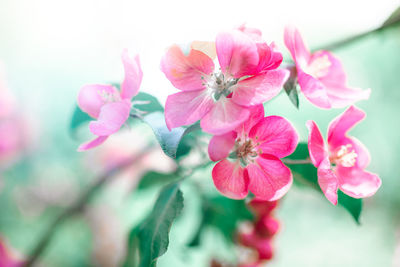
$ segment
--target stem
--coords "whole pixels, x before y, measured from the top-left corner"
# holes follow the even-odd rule
[[[148,145],[139,153],[133,156],[127,160],[122,162],[118,165],[103,174],[99,176],[97,180],[81,195],[73,205],[68,208],[63,212],[53,221],[48,228],[39,239],[39,240],[32,250],[28,259],[23,266],[28,267],[33,265],[44,251],[48,245],[55,233],[59,226],[66,221],[82,210],[90,198],[101,188],[108,182],[110,181],[109,177],[110,178],[119,173],[123,170],[135,163],[145,156],[148,152],[154,145]]]
[[[286,164],[293,165],[297,165],[310,164],[312,163],[310,159],[301,159],[297,160],[287,159],[280,159]]]
[[[354,42],[362,39],[368,36],[386,29],[397,25],[400,24],[400,20],[395,20],[388,23],[385,23],[381,26],[369,31],[349,37],[332,43],[328,45],[322,46],[321,48],[313,49],[313,51],[322,50],[334,50],[350,44]]]

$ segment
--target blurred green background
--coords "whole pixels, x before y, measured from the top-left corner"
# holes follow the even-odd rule
[[[120,81],[122,72],[119,56],[122,47],[133,47],[141,53],[144,72],[143,90],[159,96],[162,103],[167,95],[175,91],[158,70],[159,60],[167,45],[198,39],[212,39],[217,31],[247,21],[249,26],[260,27],[267,39],[276,40],[284,54],[289,55],[282,44],[282,27],[289,22],[297,23],[311,47],[319,47],[380,25],[399,3],[395,0],[374,4],[365,4],[365,14],[352,3],[348,10],[343,10],[347,3],[343,1],[325,7],[315,1],[305,1],[300,10],[289,1],[264,7],[276,11],[271,18],[262,17],[263,11],[253,11],[261,3],[249,2],[241,13],[233,1],[228,8],[222,4],[215,4],[215,10],[209,11],[208,2],[191,4],[174,2],[169,5],[157,3],[141,4],[137,3],[97,1],[64,3],[56,1],[17,1],[5,0],[0,3],[0,58],[5,65],[9,87],[17,97],[18,106],[32,117],[36,139],[31,152],[21,161],[3,171],[1,177],[5,184],[0,194],[0,236],[22,254],[27,253],[52,220],[107,166],[101,158],[101,148],[87,153],[76,153],[76,147],[90,135],[82,128],[77,139],[71,137],[68,127],[79,88],[86,83]],[[400,266],[400,193],[400,175],[398,169],[400,145],[400,92],[399,81],[400,59],[400,27],[396,27],[375,34],[334,51],[341,59],[348,74],[349,85],[372,89],[371,99],[356,104],[367,112],[367,118],[350,132],[367,146],[372,156],[371,164],[368,169],[379,174],[382,180],[382,187],[374,197],[365,200],[360,226],[356,225],[350,215],[342,208],[333,206],[316,191],[294,186],[281,202],[277,217],[283,225],[275,240],[275,258],[268,266],[349,266]],[[158,188],[132,193],[130,188],[138,172],[132,171],[99,192],[81,216],[75,217],[60,228],[42,259],[42,266],[111,266],[123,256],[127,233],[152,207]],[[235,249],[224,244],[223,237],[209,229],[203,237],[201,248],[190,249],[184,246],[192,237],[199,222],[200,202],[193,187],[184,184],[185,209],[171,230],[170,249],[159,261],[159,266],[206,266],[212,257],[230,260],[235,258]],[[292,106],[284,92],[266,105],[266,113],[286,116],[295,125],[302,139],[306,140],[305,122],[313,118],[324,132],[329,122],[343,110],[319,110],[300,96],[300,113]],[[138,135],[153,138],[150,130],[144,124],[132,127],[123,142],[132,142],[132,151],[141,146]],[[213,190],[210,169],[203,169],[191,178],[204,185],[207,190]],[[216,17],[216,21],[206,23],[198,13],[207,12]],[[226,15],[216,16],[217,10],[225,10]],[[317,16],[310,18],[310,7]],[[220,26],[215,25],[219,18],[223,21]],[[119,16],[118,12],[130,7]],[[200,10],[191,11],[192,6]],[[363,2],[355,1],[360,7]],[[241,15],[233,18],[239,11]]]

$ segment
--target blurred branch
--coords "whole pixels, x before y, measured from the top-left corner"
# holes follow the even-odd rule
[[[108,171],[98,177],[95,181],[77,200],[72,206],[68,208],[57,217],[54,221],[47,229],[39,239],[38,243],[34,247],[29,255],[30,255],[24,266],[28,267],[33,265],[44,251],[48,245],[58,228],[66,221],[72,217],[76,214],[82,211],[84,207],[91,197],[108,182],[109,182],[112,177],[117,174],[129,167],[144,157],[148,153],[150,149],[154,147],[154,144],[149,144],[141,151],[125,161],[122,162]]]
[[[303,159],[299,160],[291,159],[281,159],[283,163],[288,164],[294,165],[311,164],[311,160],[309,159]]]
[[[381,25],[381,26],[369,31],[356,35],[340,40],[313,50],[315,51],[320,50],[334,50],[350,44],[366,37],[385,30],[392,27],[400,25],[400,16],[398,13],[397,17],[392,16]]]

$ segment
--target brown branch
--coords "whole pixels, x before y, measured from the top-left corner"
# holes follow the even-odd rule
[[[34,246],[30,255],[28,259],[23,266],[27,267],[32,266],[38,259],[47,247],[58,228],[66,221],[82,210],[86,204],[94,194],[108,182],[110,181],[110,178],[119,173],[138,161],[146,155],[153,146],[154,145],[148,145],[139,153],[124,161],[108,171],[98,177],[94,183],[81,195],[73,205],[68,208],[58,216],[42,235],[39,239],[38,243]]]

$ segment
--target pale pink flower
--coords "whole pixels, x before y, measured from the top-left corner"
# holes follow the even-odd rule
[[[125,73],[125,77],[121,85],[121,91],[111,85],[92,84],[82,87],[79,93],[78,100],[78,106],[85,112],[93,118],[98,120],[90,122],[89,127],[90,131],[98,137],[93,140],[83,144],[78,149],[78,151],[83,151],[97,146],[101,144],[112,134],[119,130],[129,117],[131,108],[131,100],[138,92],[142,79],[143,74],[140,65],[139,57],[137,54],[133,59],[129,57],[128,51],[124,49],[122,57]]]
[[[188,54],[184,54],[179,46],[175,45],[169,48],[161,62],[161,69],[173,85],[182,92],[168,96],[165,108],[166,123],[169,129],[194,123],[199,120],[203,130],[212,134],[223,134],[233,130],[245,121],[249,116],[248,107],[263,103],[277,95],[281,89],[289,74],[287,70],[276,70],[282,60],[281,54],[277,52],[274,45],[268,46],[261,38],[260,33],[252,34],[247,32],[245,27],[227,32],[220,33],[216,38],[215,47],[220,69],[216,68],[213,61],[213,50],[208,43],[202,46],[198,44],[192,47]]]
[[[295,150],[298,142],[298,136],[292,125],[284,118],[277,116],[272,116],[264,117],[264,109],[262,105],[260,105],[249,108],[251,114],[247,121],[233,131],[227,133],[223,135],[215,136],[210,140],[208,150],[211,161],[219,161],[213,169],[212,175],[215,186],[225,196],[236,199],[242,199],[246,197],[249,190],[259,199],[268,200],[272,201],[280,198],[288,191],[292,183],[292,174],[288,167],[284,165],[280,159],[289,155]]]
[[[10,115],[16,112],[16,100],[14,96],[9,89],[6,80],[4,67],[2,63],[0,61],[0,119],[10,117]]]
[[[369,165],[370,160],[370,156],[368,151],[364,145],[357,139],[353,137],[349,137],[347,133],[351,128],[365,117],[365,112],[352,106],[340,115],[331,122],[328,129],[327,145],[324,141],[320,131],[314,121],[308,121],[307,126],[309,130],[308,145],[311,160],[314,166],[318,168],[318,182],[323,192],[329,201],[335,205],[337,204],[337,191],[339,189],[346,194],[354,198],[362,198],[374,195],[381,185],[381,181],[378,175],[363,170]]]
[[[31,145],[34,141],[34,133],[30,118],[26,114],[22,114],[21,109],[17,104],[16,98],[7,85],[4,68],[0,61],[0,168],[2,169],[8,167],[16,161],[20,159],[23,154],[28,151]]]
[[[340,61],[331,53],[323,50],[312,53],[306,47],[298,30],[293,27],[286,27],[284,35],[285,44],[291,54],[296,65],[298,82],[305,97],[313,104],[321,108],[341,108],[352,104],[357,101],[368,99],[370,94],[370,89],[366,90],[362,90],[358,88],[349,88],[346,84],[346,75]]]

